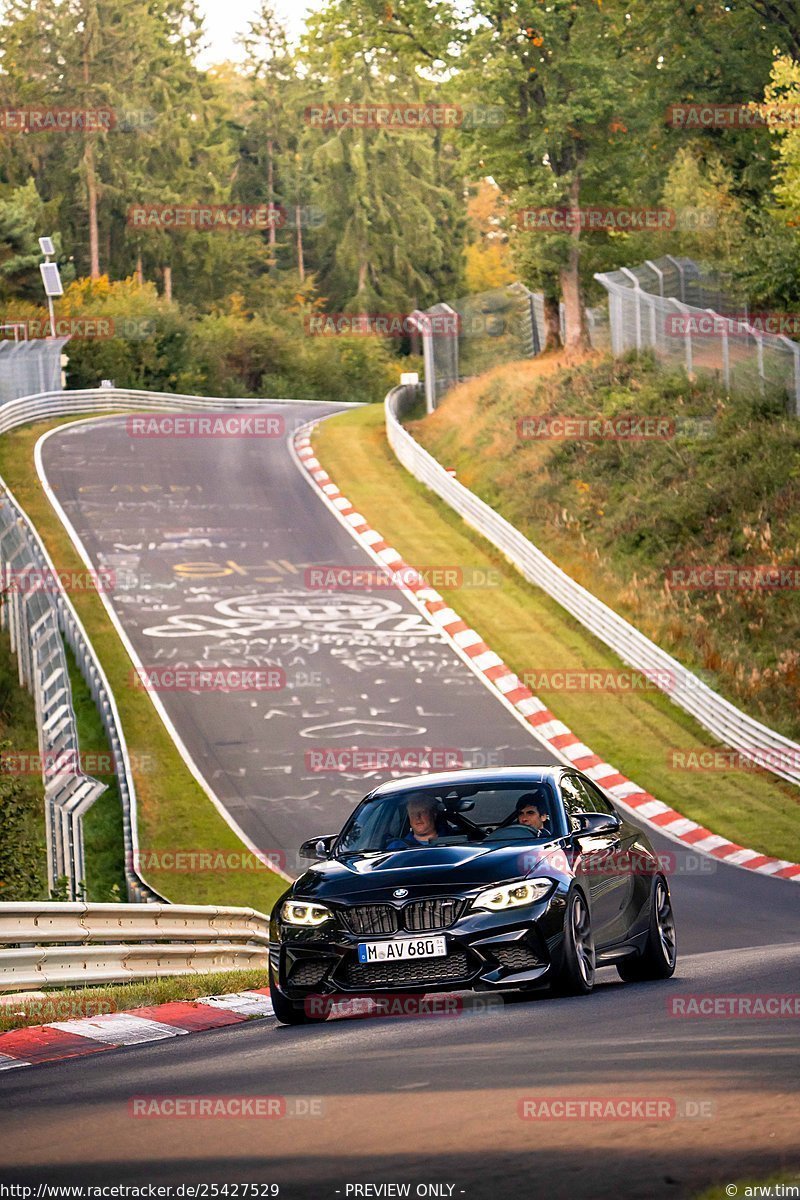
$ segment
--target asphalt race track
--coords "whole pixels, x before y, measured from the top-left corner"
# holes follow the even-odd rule
[[[693,856],[655,835],[657,849],[676,853],[672,886],[681,955],[675,977],[668,983],[625,985],[606,968],[591,998],[520,1002],[440,1018],[347,1018],[308,1028],[284,1029],[271,1020],[0,1074],[2,1181],[10,1183],[276,1183],[282,1197],[307,1199],[405,1194],[377,1189],[380,1184],[409,1185],[408,1195],[487,1197],[689,1197],[709,1183],[765,1177],[800,1164],[798,1018],[675,1017],[669,1001],[695,996],[796,996],[800,973],[799,886]],[[546,761],[547,756],[395,591],[335,596],[335,603],[355,606],[345,615],[318,614],[319,597],[303,585],[308,563],[362,564],[363,556],[299,475],[283,444],[129,439],[123,418],[63,431],[46,443],[46,472],[97,564],[131,568],[138,586],[115,592],[114,603],[144,663],[278,662],[291,686],[273,695],[162,694],[176,726],[222,800],[260,846],[290,848],[305,836],[335,827],[371,780],[313,773],[304,764],[309,745],[347,744],[451,746],[501,764]],[[285,1096],[293,1114],[276,1120],[133,1118],[128,1111],[132,1097],[163,1095]],[[661,1100],[660,1119],[583,1119],[541,1116],[541,1103],[627,1100]],[[375,599],[395,605],[364,626],[358,606]],[[536,1101],[539,1117],[524,1120],[525,1102]],[[286,418],[305,417],[311,406],[297,405]]]
[[[307,572],[320,567],[365,567],[375,576],[376,567],[323,505],[293,463],[283,439],[138,438],[129,436],[125,417],[65,429],[47,440],[43,457],[47,477],[98,569],[105,571],[114,605],[145,667],[234,666],[280,669],[286,685],[270,691],[161,691],[161,698],[200,770],[232,815],[261,850],[291,855],[301,839],[338,829],[353,806],[385,773],[318,770],[319,755],[346,749],[451,752],[466,766],[552,762],[552,756],[505,710],[405,596],[394,587],[324,591]],[[275,406],[289,431],[334,406]]]

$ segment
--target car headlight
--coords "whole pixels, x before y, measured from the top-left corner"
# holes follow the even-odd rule
[[[527,905],[544,897],[552,889],[553,881],[549,879],[537,879],[505,884],[483,891],[473,902],[473,907],[493,911],[498,911]]]
[[[282,914],[283,920],[292,925],[305,927],[312,926],[319,926],[332,917],[331,911],[325,906],[308,902],[288,901],[282,905]]]

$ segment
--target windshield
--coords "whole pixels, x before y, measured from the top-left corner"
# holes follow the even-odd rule
[[[486,842],[498,845],[547,840],[564,835],[562,812],[551,780],[536,780],[523,783],[422,787],[365,800],[353,814],[336,843],[334,854],[378,852],[418,848],[422,846],[465,845]]]

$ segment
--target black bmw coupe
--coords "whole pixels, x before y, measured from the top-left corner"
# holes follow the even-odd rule
[[[593,989],[596,966],[614,965],[624,981],[668,978],[676,967],[676,935],[668,883],[649,841],[584,773],[563,766],[468,770],[395,780],[377,787],[357,806],[340,833],[313,838],[300,848],[301,856],[318,860],[278,899],[271,918],[270,989],[276,1018],[287,1025],[324,1019],[322,999],[463,990],[532,992],[546,986],[559,993],[586,994]]]

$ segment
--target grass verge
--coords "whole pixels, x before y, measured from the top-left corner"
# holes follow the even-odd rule
[[[241,850],[241,843],[190,773],[156,711],[147,692],[130,687],[131,662],[95,590],[74,590],[71,598],[106,673],[116,700],[132,761],[139,808],[139,843],[143,852],[221,852]],[[39,483],[32,461],[36,440],[49,429],[77,419],[69,418],[22,428],[0,438],[0,472],[32,520],[44,542],[57,570],[81,573],[85,568]],[[247,905],[268,913],[286,883],[266,868],[251,871],[182,873],[148,868],[147,881],[174,903]]]
[[[468,528],[457,515],[400,466],[385,439],[383,410],[372,406],[329,419],[314,434],[314,449],[324,467],[365,518],[413,565],[495,569],[496,587],[437,588],[455,609],[518,674],[539,666],[569,670],[627,670],[620,660],[539,589],[527,583],[482,537]],[[606,694],[584,691],[566,691],[544,698],[556,715],[596,752],[665,803],[737,843],[792,861],[800,861],[800,802],[795,789],[764,773],[727,770],[710,773],[676,769],[670,763],[669,748],[698,751],[714,745],[694,721],[659,692]]]
[[[267,986],[267,970],[248,969],[214,972],[194,975],[146,979],[130,983],[80,988],[71,987],[24,997],[5,997],[0,1006],[0,1032],[37,1024],[47,1024],[54,1021],[78,1019],[82,1017],[178,1001],[192,1001],[204,996],[233,993]]]
[[[111,750],[96,706],[89,689],[80,672],[70,648],[65,646],[79,743],[82,754],[91,756],[86,768],[86,772],[106,784],[106,790],[84,816],[83,825],[87,880],[86,901],[101,903],[127,900],[124,870],[124,839],[121,800],[116,775],[104,767],[111,764]]]
[[[40,900],[48,896],[45,815],[40,775],[16,774],[2,769],[3,755],[38,756],[38,737],[33,696],[19,683],[17,655],[12,651],[8,631],[3,629],[0,633],[0,902]]]
[[[784,396],[724,392],[709,376],[690,380],[682,370],[664,370],[650,358],[594,356],[582,363],[566,365],[562,355],[505,365],[450,391],[433,415],[410,424],[410,430],[438,461],[456,469],[460,480],[509,520],[567,572],[754,718],[794,739],[800,739],[800,422],[787,412]],[[558,436],[553,421],[582,419],[625,420],[661,422],[662,436]],[[772,584],[748,585],[730,570],[775,572]]]

